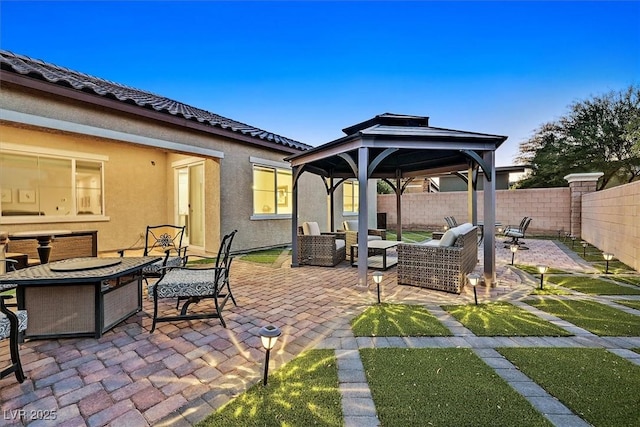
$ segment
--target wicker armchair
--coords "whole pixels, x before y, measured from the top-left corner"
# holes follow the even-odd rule
[[[345,233],[341,232],[333,233],[320,233],[318,224],[314,222],[305,222],[302,226],[298,227],[298,264],[303,265],[326,266],[334,266],[346,259]]]
[[[346,248],[349,248],[353,245],[358,243],[358,221],[343,221],[343,230],[339,231],[345,233]],[[386,230],[380,229],[368,229],[368,240],[386,240]]]
[[[398,254],[397,275],[399,284],[418,286],[448,292],[459,294],[464,286],[467,274],[473,271],[478,261],[477,253],[477,227],[467,223],[453,229],[448,230],[440,241],[433,240],[425,244],[416,244],[398,243]],[[439,242],[445,242],[444,246]],[[450,235],[455,233],[454,238]],[[448,245],[447,241],[453,243]]]

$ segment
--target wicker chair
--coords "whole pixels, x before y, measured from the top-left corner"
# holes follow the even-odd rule
[[[448,230],[439,241],[435,239],[424,244],[416,244],[398,243],[398,254],[397,275],[399,284],[411,285],[459,294],[464,286],[467,274],[473,271],[478,261],[477,253],[477,227],[467,224],[463,224],[458,227]]]
[[[339,231],[345,233],[346,248],[349,248],[353,245],[358,243],[358,221],[352,220],[347,221],[343,221],[343,230]],[[377,240],[386,240],[386,230],[380,229],[368,229],[368,241]]]
[[[346,259],[345,232],[329,233],[320,233],[317,222],[305,222],[302,226],[298,227],[298,264],[303,265],[326,266],[334,266]]]
[[[160,280],[156,283],[148,286],[148,296],[153,300],[154,308],[152,327],[149,333],[153,333],[158,322],[164,322],[185,320],[218,318],[225,329],[226,324],[222,316],[222,311],[229,298],[237,306],[230,287],[229,277],[232,258],[230,252],[231,245],[237,229],[223,237],[216,259],[197,255],[198,258],[210,260],[215,263],[213,267],[173,267],[169,266],[162,268],[163,274]],[[186,300],[178,315],[158,317],[158,301],[162,298],[177,298],[176,311],[178,309],[180,301]],[[187,312],[190,305],[209,300],[213,302],[213,310],[209,309],[200,313],[188,314]]]
[[[25,381],[25,377],[20,359],[18,346],[19,334],[26,330],[28,318],[25,310],[10,311],[5,304],[5,299],[9,299],[13,297],[6,295],[0,295],[0,340],[9,338],[9,347],[11,360],[11,364],[7,367],[0,371],[0,378],[4,378],[10,374],[14,373],[19,384]],[[0,292],[4,289],[1,285]]]

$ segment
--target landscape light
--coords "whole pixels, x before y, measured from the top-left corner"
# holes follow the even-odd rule
[[[381,302],[380,295],[380,283],[382,282],[383,274],[380,272],[374,272],[373,275],[373,279],[376,284],[377,288],[377,296],[378,304],[382,303]]]
[[[603,256],[606,261],[606,267],[605,274],[608,274],[609,262],[609,261],[613,259],[613,254],[611,253],[603,253]]]
[[[538,264],[537,269],[541,276],[540,277],[540,288],[542,291],[543,287],[544,274],[547,272],[548,268],[546,265],[539,265]]]
[[[261,338],[262,346],[266,349],[266,353],[264,371],[263,385],[266,386],[267,384],[268,371],[270,351],[275,345],[279,336],[281,335],[281,330],[277,327],[272,325],[268,325],[261,328],[259,332]]]
[[[480,280],[480,276],[474,273],[467,275],[467,278],[469,282],[473,287],[474,295],[475,305],[478,305],[477,294],[476,287],[478,284]]]
[[[519,248],[517,244],[513,244],[509,246],[512,253],[512,256],[511,265],[514,265],[514,260],[515,254]]]

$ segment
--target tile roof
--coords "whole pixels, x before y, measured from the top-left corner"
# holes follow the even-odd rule
[[[158,95],[76,71],[22,55],[15,54],[5,50],[0,50],[0,66],[3,72],[12,72],[64,86],[87,93],[93,93],[99,96],[118,100],[125,103],[137,105],[143,108],[148,108],[162,113],[179,116],[205,124],[273,143],[300,150],[309,150],[311,146],[216,114]]]

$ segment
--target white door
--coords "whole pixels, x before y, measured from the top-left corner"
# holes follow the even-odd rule
[[[186,225],[186,234],[183,243],[190,246],[195,247],[204,248],[204,167],[203,163],[196,163],[184,167],[176,168],[177,176],[177,222],[181,225]]]

